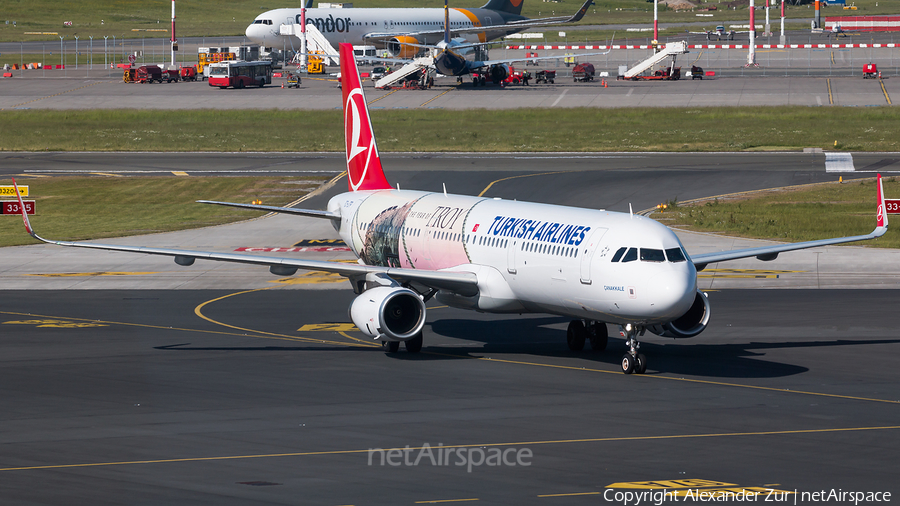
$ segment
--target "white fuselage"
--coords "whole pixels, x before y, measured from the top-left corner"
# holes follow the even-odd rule
[[[306,24],[313,24],[328,40],[335,47],[340,43],[381,45],[382,41],[393,36],[399,36],[421,32],[435,32],[417,37],[418,43],[433,44],[443,39],[444,10],[439,8],[389,8],[325,9],[311,8],[306,10]],[[280,34],[280,25],[285,24],[301,24],[301,8],[284,8],[268,11],[260,15],[246,28],[246,36],[255,43],[269,47],[280,48],[285,45],[290,49],[296,41],[296,37]],[[496,13],[482,9],[464,9],[452,8],[449,13],[451,31],[465,28],[503,24],[504,20]],[[481,42],[519,31],[513,28],[501,32],[493,31],[485,37],[483,32],[468,33],[463,37],[473,42]],[[370,37],[377,35],[376,39]]]
[[[674,232],[657,222],[641,216],[603,211],[487,198],[401,190],[347,192],[331,198],[328,209],[342,213],[340,236],[366,264],[402,268],[475,272],[479,278],[479,295],[471,298],[440,292],[437,299],[452,306],[491,312],[542,312],[615,323],[655,324],[668,322],[684,314],[691,306],[697,292],[696,271]]]

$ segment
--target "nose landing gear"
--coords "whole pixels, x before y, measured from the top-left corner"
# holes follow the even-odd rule
[[[627,324],[620,327],[620,335],[626,339],[626,345],[629,349],[622,358],[621,365],[622,369],[625,374],[632,374],[630,373],[642,374],[646,371],[647,363],[646,357],[642,354],[638,352],[640,344],[636,337],[644,334],[645,330],[644,327],[632,324]]]

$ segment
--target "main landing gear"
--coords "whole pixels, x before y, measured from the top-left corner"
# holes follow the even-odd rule
[[[640,344],[636,337],[643,334],[645,330],[642,326],[627,324],[620,327],[620,335],[626,339],[626,345],[629,349],[623,356],[621,362],[622,371],[626,374],[632,374],[630,373],[642,374],[646,371],[647,363],[646,357],[642,354],[638,352]]]
[[[421,351],[423,344],[423,334],[421,330],[416,336],[404,342],[404,345],[408,353],[417,353]],[[400,341],[386,341],[381,341],[382,350],[387,353],[396,353],[399,351]]]
[[[567,343],[571,351],[581,351],[584,347],[585,341],[590,340],[592,351],[604,351],[608,342],[608,335],[606,325],[602,322],[578,320],[574,320],[569,323],[567,331]]]

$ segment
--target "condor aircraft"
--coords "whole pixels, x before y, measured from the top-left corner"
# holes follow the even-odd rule
[[[357,295],[350,307],[350,317],[361,332],[394,353],[403,341],[408,352],[417,352],[422,348],[427,301],[432,298],[450,306],[494,313],[548,313],[572,318],[566,333],[570,349],[581,350],[588,338],[593,349],[604,349],[607,344],[607,325],[615,325],[626,340],[627,351],[620,362],[624,373],[643,373],[648,365],[637,340],[647,332],[680,339],[696,336],[706,328],[711,314],[708,299],[697,287],[697,275],[707,264],[750,257],[769,261],[786,251],[871,239],[883,235],[888,227],[880,175],[877,187],[876,229],[865,235],[701,254],[690,256],[672,230],[647,217],[625,213],[422,191],[392,189],[384,174],[351,44],[340,44],[348,191],[331,198],[325,211],[220,202],[209,203],[328,219],[361,261],[356,264],[214,252],[45,240],[34,232],[18,196],[26,230],[36,239],[56,245],[172,256],[178,265],[189,266],[199,259],[266,265],[273,274],[288,276],[300,269],[328,271],[348,277]]]
[[[441,8],[360,8],[338,9],[305,8],[306,24],[314,24],[333,46],[339,43],[370,44],[388,48],[392,56],[406,58],[415,56],[420,50],[414,44],[434,44],[443,39],[444,27],[444,14]],[[578,12],[571,16],[530,19],[520,15],[524,0],[489,0],[483,7],[471,9],[457,8],[450,9],[449,25],[452,33],[460,35],[472,42],[486,42],[533,27],[571,23],[581,20],[593,0],[586,0]],[[301,8],[283,8],[269,11],[259,15],[246,29],[246,36],[255,43],[272,47],[290,46],[292,36],[280,35],[281,24],[301,24]]]

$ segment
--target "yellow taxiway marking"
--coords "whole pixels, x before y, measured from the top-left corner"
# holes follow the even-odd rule
[[[141,275],[156,274],[159,272],[112,272],[102,271],[100,272],[65,273],[44,273],[24,274],[25,276],[48,277],[77,277],[100,276],[118,276]]]
[[[78,322],[89,322],[98,324],[127,326],[134,327],[186,332],[206,334],[273,339],[291,341],[307,341],[319,343],[324,341],[316,339],[302,338],[294,336],[264,335],[250,335],[243,333],[216,331],[154,325],[112,321],[78,318],[70,318],[66,317],[65,320],[72,320]],[[56,319],[62,319],[62,318],[46,315],[42,315],[4,311],[0,311],[1,314],[41,318]],[[347,344],[345,343],[334,343],[337,344]]]
[[[171,171],[172,174],[176,176],[188,176],[190,175],[186,172],[182,171]]]
[[[483,196],[495,183],[520,178],[539,176],[545,175],[565,173],[573,171],[552,171],[554,172],[549,172],[530,174],[526,174],[508,177],[495,180],[488,184],[481,193],[478,194],[479,197]]]
[[[324,323],[320,324],[306,324],[297,330],[303,332],[327,331],[342,332],[347,332],[352,331],[357,327],[351,323]]]
[[[256,289],[237,292],[213,299],[202,303],[195,308],[194,313],[199,317],[211,323],[228,328],[260,335],[291,340],[314,343],[325,343],[337,345],[360,347],[371,347],[373,346],[361,343],[351,343],[327,340],[315,338],[310,338],[273,333],[240,327],[213,320],[202,313],[202,309],[209,304],[223,300],[231,297],[270,289],[271,287]]]
[[[58,319],[35,319],[29,320],[10,321],[2,322],[3,324],[20,325],[27,325],[44,328],[79,328],[100,327],[109,326],[105,324],[90,322],[76,322]]]
[[[386,94],[372,100],[367,103],[367,105],[370,105],[398,91],[398,89],[394,89],[394,90],[387,93]]]
[[[445,95],[451,91],[456,88],[451,88],[447,90],[432,98],[424,103],[420,105],[420,107],[424,107],[435,100]]]
[[[900,404],[899,400],[892,400],[835,394],[797,390],[782,388],[730,383],[724,382],[657,375],[639,375],[635,377],[641,378],[685,382],[758,390],[795,394],[825,397],[893,404]],[[488,357],[476,357],[457,355],[448,353],[428,352],[421,352],[430,354],[467,359],[471,359],[495,362],[570,370],[622,375],[621,370],[608,370],[582,367],[499,359]]]
[[[711,480],[697,479],[680,479],[678,480],[660,480],[636,482],[618,482],[606,486],[606,488],[648,489],[694,488],[717,487],[734,487],[738,484]]]
[[[698,274],[698,278],[736,278],[759,279],[775,279],[779,278],[781,274],[796,273],[802,273],[807,271],[781,270],[740,269],[706,269]]]
[[[314,284],[331,283],[338,283],[346,281],[347,278],[337,273],[330,273],[319,271],[313,271],[302,275],[294,277],[289,277],[268,281],[270,283],[276,283],[284,285]]]
[[[768,431],[720,433],[678,434],[651,436],[632,436],[597,438],[527,441],[511,442],[463,444],[459,445],[443,445],[442,448],[506,447],[587,443],[670,440],[735,437],[792,435],[895,430],[900,429],[900,426],[875,426],[871,427],[853,427],[822,429],[804,429]],[[350,450],[333,450],[263,454],[234,455],[203,457],[191,457],[167,459],[155,459],[68,464],[57,464],[0,468],[0,472],[112,466],[185,462],[221,461],[230,460],[335,455],[365,454],[372,449],[352,449]],[[422,446],[418,447],[405,446],[401,448],[387,448],[383,451],[418,451],[427,448]]]
[[[834,105],[833,94],[832,92],[831,81],[830,79],[826,79],[829,102],[830,105]]]
[[[104,83],[102,82],[97,82],[95,83],[89,84],[72,89],[64,91],[51,95],[35,99],[25,102],[13,105],[10,109],[33,103],[42,100],[55,97],[71,92],[83,89],[92,86]],[[0,111],[5,110],[4,108],[0,108]]]
[[[892,105],[892,103],[884,84],[884,81],[881,79],[879,79],[881,87],[887,103],[888,105]]]
[[[592,495],[599,495],[601,492],[582,492],[580,493],[570,493],[550,494],[536,495],[540,498],[555,497],[579,496]]]
[[[456,499],[434,500],[416,501],[415,504],[433,504],[440,503],[461,502],[465,502],[478,501],[481,499],[475,498],[468,498],[464,499]]]
[[[108,173],[98,172],[92,172],[89,174],[94,175],[110,177],[125,177],[121,174]]]

